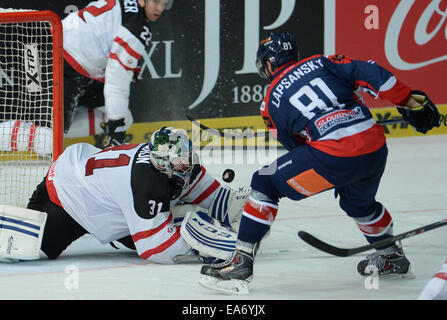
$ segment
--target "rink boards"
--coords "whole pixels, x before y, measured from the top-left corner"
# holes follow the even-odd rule
[[[206,146],[268,146],[272,143],[277,146],[279,144],[270,138],[266,132],[264,123],[261,117],[257,115],[253,116],[218,118],[195,119],[210,128],[217,129],[225,137],[220,137],[212,130],[205,131],[201,130],[195,125],[188,120],[180,120],[164,122],[135,122],[127,132],[129,143],[140,143],[148,141],[152,133],[163,126],[170,126],[185,129],[195,145]],[[416,133],[412,127],[405,123],[389,125],[384,126],[386,137],[400,137],[419,136],[423,134]],[[396,108],[390,107],[388,108],[372,108],[371,111],[377,121],[401,117]],[[447,134],[447,105],[437,105],[441,116],[441,127],[432,130],[425,135]],[[65,146],[79,142],[84,142],[95,143],[95,137],[65,139]],[[234,138],[242,136],[244,138]]]

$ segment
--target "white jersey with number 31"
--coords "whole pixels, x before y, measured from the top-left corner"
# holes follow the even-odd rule
[[[60,206],[76,221],[103,244],[131,235],[139,254],[142,258],[161,263],[172,263],[173,256],[186,253],[190,248],[180,236],[180,230],[174,223],[170,208],[179,201],[196,204],[207,209],[220,187],[219,182],[209,175],[203,167],[189,187],[176,192],[170,179],[152,166],[149,160],[148,144],[123,145],[102,150],[88,144],[80,143],[68,147],[51,167],[47,176],[47,188],[51,201]]]

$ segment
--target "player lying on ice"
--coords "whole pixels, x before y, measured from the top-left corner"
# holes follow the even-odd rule
[[[372,61],[358,61],[341,55],[327,56],[317,55],[299,61],[297,45],[289,33],[271,33],[262,41],[258,49],[256,64],[261,77],[271,80],[271,85],[260,107],[261,114],[268,129],[289,152],[268,166],[254,173],[251,183],[251,192],[240,223],[235,252],[228,262],[202,266],[200,283],[206,287],[232,293],[248,293],[248,281],[252,279],[256,248],[269,230],[278,212],[279,199],[285,197],[295,200],[301,200],[326,190],[334,189],[341,207],[356,223],[370,244],[393,235],[393,223],[391,215],[383,205],[375,199],[380,180],[386,164],[387,149],[383,127],[377,124],[358,92],[362,90],[376,97],[393,102],[405,119],[419,132],[425,133],[435,126],[440,127],[440,116],[436,107],[423,92],[412,91],[389,72]],[[377,270],[379,275],[396,274],[409,276],[410,263],[397,243],[380,249],[358,264],[357,269],[362,276]]]
[[[118,241],[130,248],[135,249],[140,257],[156,263],[169,264],[178,262],[205,261],[205,257],[227,259],[235,248],[236,232],[250,188],[240,188],[236,191],[224,186],[211,176],[201,164],[189,138],[179,130],[169,127],[164,127],[154,133],[148,143],[119,145],[102,150],[85,143],[70,145],[51,166],[44,181],[38,185],[29,202],[28,209],[0,205],[0,258],[15,260],[31,260],[40,258],[40,250],[51,259],[57,258],[70,244],[85,234],[91,234],[103,244]]]

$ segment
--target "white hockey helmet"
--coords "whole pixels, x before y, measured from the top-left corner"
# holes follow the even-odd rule
[[[148,143],[150,150],[150,160],[153,166],[170,177],[176,185],[182,188],[187,188],[191,181],[191,176],[194,166],[199,163],[197,153],[194,152],[192,143],[188,136],[180,130],[172,127],[163,127],[160,129],[153,133]]]

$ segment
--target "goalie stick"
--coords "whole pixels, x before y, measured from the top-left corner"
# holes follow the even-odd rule
[[[298,236],[304,241],[310,245],[320,250],[333,255],[341,257],[346,257],[350,256],[366,251],[389,245],[397,241],[405,239],[422,233],[428,231],[447,225],[447,219],[445,219],[410,231],[408,231],[392,237],[388,238],[366,245],[358,247],[352,248],[342,248],[333,246],[323,241],[304,231],[299,231]]]
[[[221,137],[225,137],[225,133],[223,133],[217,129],[211,128],[203,124],[199,121],[195,119],[188,115],[185,115],[186,118],[201,129],[202,130],[206,131],[210,131],[214,134],[218,135]],[[399,123],[405,123],[406,121],[401,117],[397,118],[394,118],[381,120],[377,120],[378,124],[383,126],[387,125],[391,125]],[[251,138],[255,136],[253,133],[249,133],[245,135],[243,134],[237,134],[233,137],[235,138]]]

